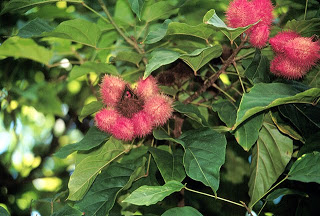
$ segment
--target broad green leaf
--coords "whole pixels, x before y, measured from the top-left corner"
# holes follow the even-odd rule
[[[155,161],[164,180],[166,182],[173,180],[180,182],[184,179],[186,175],[184,171],[183,162],[183,153],[180,152],[179,149],[175,150],[172,154],[166,151],[162,150],[158,148],[150,148],[149,150],[151,153]]]
[[[125,26],[134,25],[135,20],[131,9],[130,6],[130,2],[129,2],[126,0],[117,0],[116,3],[115,7],[114,18],[117,24],[124,27]]]
[[[196,121],[204,126],[208,126],[208,124],[204,117],[201,114],[198,108],[195,106],[191,104],[184,104],[178,101],[176,101],[173,106],[174,110],[180,113],[184,114],[188,117]]]
[[[184,62],[190,66],[195,73],[202,67],[214,58],[216,58],[220,56],[222,52],[222,48],[221,45],[217,45],[208,48],[202,51],[199,55],[195,56],[182,56],[180,57]]]
[[[49,32],[53,30],[54,29],[53,27],[49,25],[47,21],[39,18],[35,18],[29,22],[21,28],[20,28],[18,33],[17,36],[19,36],[23,38],[27,38],[36,36],[40,36],[43,32]]]
[[[320,18],[312,18],[314,19],[306,20],[298,20],[300,21],[295,20],[291,20],[287,22],[284,28],[292,30],[306,37],[310,37],[314,35],[319,35],[320,33]]]
[[[320,184],[320,152],[314,152],[312,153],[304,154],[295,161],[290,170],[288,174],[289,178],[287,179],[294,180],[304,182],[315,182],[319,184]]]
[[[228,39],[232,42],[239,36],[248,29],[259,22],[259,21],[253,24],[248,25],[248,26],[236,28],[227,27],[227,26],[216,14],[214,9],[212,9],[206,13],[203,19],[203,22],[212,26],[216,29],[220,30],[222,33],[226,35]]]
[[[60,158],[64,158],[75,151],[79,151],[81,150],[86,151],[94,148],[98,146],[108,139],[109,139],[111,135],[99,130],[97,127],[93,126],[88,131],[82,140],[76,143],[67,145],[58,150],[54,155],[55,156]]]
[[[316,88],[320,88],[320,66],[318,65],[313,68],[304,76],[303,83],[306,84],[311,87]]]
[[[135,170],[135,166],[132,164],[120,164],[117,163],[110,165],[107,169],[102,171],[98,176],[87,193],[82,200],[76,203],[76,207],[86,214],[92,216],[103,216],[107,215],[113,206],[115,202],[116,198],[118,194],[126,185],[129,181],[131,176]]]
[[[259,83],[261,82],[266,83],[270,82],[270,80],[269,73],[270,75],[269,68],[269,62],[266,56],[262,55],[260,49],[256,49],[256,51],[251,63],[250,64],[246,69],[244,73],[247,78],[253,83]]]
[[[183,142],[182,144],[185,150],[184,160],[184,164],[187,175],[191,178],[195,180],[200,181],[204,184],[210,187],[215,193],[218,189],[219,185],[220,173],[220,167],[224,164],[225,160],[226,146],[226,140],[225,136],[209,128],[204,127],[199,129],[188,131],[182,134],[180,138]]]
[[[73,201],[80,200],[86,193],[96,177],[102,169],[108,165],[114,160],[126,152],[121,141],[117,140],[111,137],[106,143],[99,148],[94,150],[89,153],[78,153],[80,158],[80,162],[77,162],[75,169],[70,178],[68,185],[69,190],[69,194],[68,199]]]
[[[139,63],[142,59],[142,55],[137,53],[138,52],[124,51],[123,52],[119,52],[113,60],[114,61],[124,61],[132,63],[136,65],[138,66],[136,67],[139,67]]]
[[[142,15],[141,19],[147,22],[150,22],[157,19],[165,19],[169,17],[170,17],[171,14],[176,14],[178,11],[177,7],[172,5],[171,5],[169,1],[159,1],[154,3],[153,1],[149,1],[151,2],[147,4],[146,3],[142,11]]]
[[[236,123],[233,128],[235,128],[251,116],[257,113],[270,108],[284,104],[293,103],[313,103],[320,95],[320,89],[315,88],[309,89],[303,92],[292,86],[288,84],[280,83],[271,83],[267,84],[263,83],[259,83],[254,85],[250,92],[244,95],[241,100],[240,106],[238,110]]]
[[[144,42],[146,44],[151,44],[155,43],[159,41],[166,36],[167,30],[168,30],[168,26],[172,21],[170,19],[166,19],[161,26],[157,29],[149,32]]]
[[[278,107],[279,110],[281,114],[285,117],[300,131],[302,136],[306,139],[316,132],[320,131],[320,104],[315,105],[311,104],[285,104],[287,105],[282,105]]]
[[[52,216],[81,216],[83,215],[82,212],[77,209],[71,207],[70,205],[66,204],[63,208],[56,212],[51,215]]]
[[[8,57],[21,58],[25,58],[42,63],[48,65],[50,60],[53,56],[53,52],[37,44],[31,39],[26,39],[18,37],[10,37],[1,44],[0,49],[0,56]]]
[[[90,115],[98,111],[105,106],[104,105],[102,102],[98,101],[94,101],[84,106],[81,111],[79,118],[79,120],[81,123],[83,119],[89,115]]]
[[[298,157],[300,157],[304,154],[313,152],[314,151],[319,151],[320,153],[320,131],[318,131],[318,132],[314,134],[307,139],[305,143],[299,151],[298,153]]]
[[[240,125],[237,128],[234,135],[236,139],[239,144],[245,151],[249,151],[251,148],[256,142],[259,136],[259,132],[263,122],[264,113],[260,113],[260,114],[255,115],[245,121]]]
[[[192,207],[188,206],[183,206],[185,207],[178,207],[172,208],[163,213],[161,216],[202,216],[202,215],[199,211]]]
[[[131,193],[123,202],[126,202],[137,205],[144,205],[148,206],[156,203],[162,200],[166,197],[175,192],[178,192],[185,186],[179,182],[175,181],[170,181],[165,184],[166,185],[160,186],[142,186],[136,190]]]
[[[144,4],[144,0],[128,0],[131,8],[134,13],[136,14],[140,21],[141,17],[142,9]]]
[[[153,136],[158,140],[166,140],[181,144],[182,146],[183,142],[183,141],[179,139],[176,139],[171,137],[164,131],[160,129],[157,129],[153,130]]]
[[[266,201],[272,201],[276,199],[281,196],[288,195],[302,195],[300,196],[308,197],[308,195],[306,193],[299,191],[287,188],[279,188],[281,189],[277,189],[273,191],[266,197]]]
[[[92,22],[87,21],[83,19],[75,19],[73,20],[68,20],[61,23],[52,31],[50,32],[43,33],[42,36],[53,37],[61,38],[66,39],[83,44],[89,46],[96,48],[100,38],[101,34],[101,33],[100,29],[98,25]]]
[[[60,1],[58,0],[27,0],[29,1],[21,0],[11,0],[6,4],[4,8],[1,12],[0,15],[1,15],[8,12],[15,12],[19,10],[20,11],[26,11],[31,8],[41,4],[55,2]],[[72,0],[72,2],[76,3],[80,3],[83,1],[81,0]]]
[[[281,133],[279,131],[272,121],[270,114],[265,115],[263,124],[259,134],[259,138],[256,144],[252,150],[252,160],[250,168],[249,193],[250,198],[249,208],[252,208],[254,204],[262,198],[267,190],[272,186],[283,172],[288,162],[290,161],[293,150],[293,141],[289,138]]]
[[[116,67],[110,64],[105,63],[91,62],[85,62],[85,63],[79,66],[74,66],[69,75],[69,80],[72,80],[92,72],[96,73],[98,75],[104,73],[112,74],[113,75],[117,75],[118,73]]]
[[[7,211],[6,209],[1,206],[0,207],[0,215],[3,216],[10,216],[10,215]]]
[[[237,107],[228,100],[224,99],[220,99],[216,101],[212,104],[212,110],[218,113],[219,118],[229,127],[232,127],[235,123],[237,115]]]

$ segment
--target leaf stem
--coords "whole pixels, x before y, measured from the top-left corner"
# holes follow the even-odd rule
[[[98,12],[89,6],[84,2],[82,2],[82,5],[89,10],[98,16],[105,21],[105,22],[110,23],[108,19],[103,16]]]
[[[242,80],[240,75],[239,71],[235,62],[233,62],[233,65],[238,75],[239,79],[243,92],[244,93],[246,93]]]
[[[202,195],[210,197],[226,202],[239,206],[245,208],[245,206],[243,204],[239,203],[223,198],[213,195],[202,192],[188,188],[187,186],[184,186],[185,189],[191,192],[197,193]]]
[[[231,100],[234,102],[236,102],[236,100],[226,92],[217,85],[216,85],[214,82],[212,86],[219,90],[220,91],[224,94]]]
[[[308,4],[308,0],[306,0],[305,10],[304,15],[304,20],[306,20],[307,8]]]

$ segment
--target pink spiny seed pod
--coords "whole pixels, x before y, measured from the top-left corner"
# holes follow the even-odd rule
[[[293,61],[292,61],[288,58],[287,57],[282,55],[277,55],[271,62],[270,70],[273,74],[289,79],[298,79],[305,75],[307,72],[308,71],[308,67],[302,66],[297,64]]]
[[[269,40],[269,42],[272,48],[275,52],[280,53],[284,52],[284,48],[286,44],[287,43],[292,40],[301,36],[297,33],[292,31],[284,31],[279,33]]]
[[[320,56],[320,45],[318,41],[314,42],[313,43],[312,38],[302,37],[298,37],[292,40],[291,40],[285,45],[284,49],[287,56],[289,58],[297,64],[301,66],[312,66],[316,64],[317,60],[319,60]]]
[[[152,76],[150,76],[144,80],[143,79],[139,80],[137,86],[136,90],[137,94],[145,98],[147,98],[159,93],[159,88],[158,88],[156,79]]]
[[[115,138],[127,141],[132,140],[134,136],[134,129],[132,121],[130,119],[123,117],[119,117],[115,123],[111,126],[110,131],[111,133]]]
[[[151,133],[153,126],[152,117],[143,111],[141,111],[133,115],[132,119],[131,119],[133,124],[135,135],[135,136],[142,137],[150,133]]]
[[[111,109],[101,109],[95,116],[95,120],[97,127],[101,130],[106,132],[110,132],[110,129],[113,124],[115,124],[115,123],[119,117],[119,115],[115,110]]]
[[[246,0],[235,0],[231,2],[230,2],[229,6],[226,12],[226,17],[228,26],[235,28],[239,27],[243,27],[253,23],[257,21],[252,19],[254,13],[253,4],[250,2]]]
[[[121,97],[121,96],[126,84],[121,78],[115,76],[105,75],[100,86],[101,87],[100,90],[101,96],[104,103],[109,106],[115,106],[117,102]]]
[[[265,25],[270,26],[272,23],[273,17],[272,13],[273,9],[272,2],[269,0],[253,0],[252,2],[255,13],[254,14],[255,16],[254,20],[257,21],[260,19],[262,20],[256,25]]]
[[[145,103],[144,107],[144,111],[149,115],[150,115],[153,121],[156,126],[162,125],[167,122],[167,120],[171,117],[173,109],[172,106],[172,101],[169,97],[162,95],[155,95],[147,100]]]
[[[250,38],[249,40],[251,44],[255,47],[260,48],[260,49],[265,46],[268,40],[270,32],[269,26],[265,25],[258,25],[260,26],[255,26],[252,30],[250,34]]]

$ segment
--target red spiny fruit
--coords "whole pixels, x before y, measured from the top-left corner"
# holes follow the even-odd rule
[[[285,46],[288,42],[300,36],[298,33],[291,31],[284,31],[279,33],[269,40],[269,42],[272,48],[275,52],[280,53],[284,52]]]
[[[135,136],[142,137],[150,133],[151,133],[153,126],[152,117],[143,111],[141,111],[133,115],[132,119],[131,119],[133,124],[135,135]]]
[[[115,76],[105,75],[100,86],[101,87],[100,89],[101,97],[104,103],[109,106],[115,106],[115,105],[119,99],[120,99],[126,84],[121,78]]]
[[[159,93],[159,89],[157,85],[157,82],[155,78],[151,76],[150,76],[144,80],[142,79],[138,81],[137,88],[136,90],[137,94],[145,98],[147,98]]]
[[[134,137],[134,129],[132,121],[130,119],[123,117],[119,117],[115,123],[111,126],[110,131],[111,133],[115,138],[127,141],[132,140]]]
[[[156,95],[150,98],[145,102],[144,109],[145,112],[152,117],[153,123],[157,126],[162,125],[171,117],[173,109],[172,108],[172,103],[171,99],[166,96],[162,95]]]
[[[97,127],[101,130],[109,133],[110,131],[111,126],[118,120],[119,116],[119,115],[115,110],[111,109],[101,109],[95,116],[95,120]]]
[[[252,20],[254,12],[253,5],[252,3],[246,0],[235,0],[231,2],[230,2],[229,6],[226,12],[226,17],[228,25],[229,26],[235,28],[239,27],[243,27],[253,23],[257,20]]]
[[[298,79],[305,75],[307,72],[309,68],[309,67],[299,65],[295,62],[286,57],[286,56],[279,54],[271,61],[270,71],[274,74],[288,79]]]
[[[269,34],[270,34],[270,30],[268,25],[258,25],[260,26],[255,26],[250,33],[250,37],[249,40],[250,42],[254,47],[261,48],[265,46],[268,40]]]
[[[273,17],[272,13],[273,9],[272,2],[269,0],[253,0],[252,2],[255,13],[255,19],[254,17],[255,22],[261,19],[261,21],[256,25],[265,25],[270,26],[272,23]]]
[[[286,55],[289,58],[297,64],[297,65],[310,67],[316,64],[320,57],[320,45],[318,41],[314,42],[313,43],[312,38],[304,37],[298,37],[287,42],[284,48]]]

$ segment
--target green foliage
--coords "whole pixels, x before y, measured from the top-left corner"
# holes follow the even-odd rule
[[[186,207],[179,207],[173,208],[169,210],[162,214],[162,216],[186,216],[184,215],[193,216],[202,216],[202,214],[195,209],[189,206],[184,206]]]

